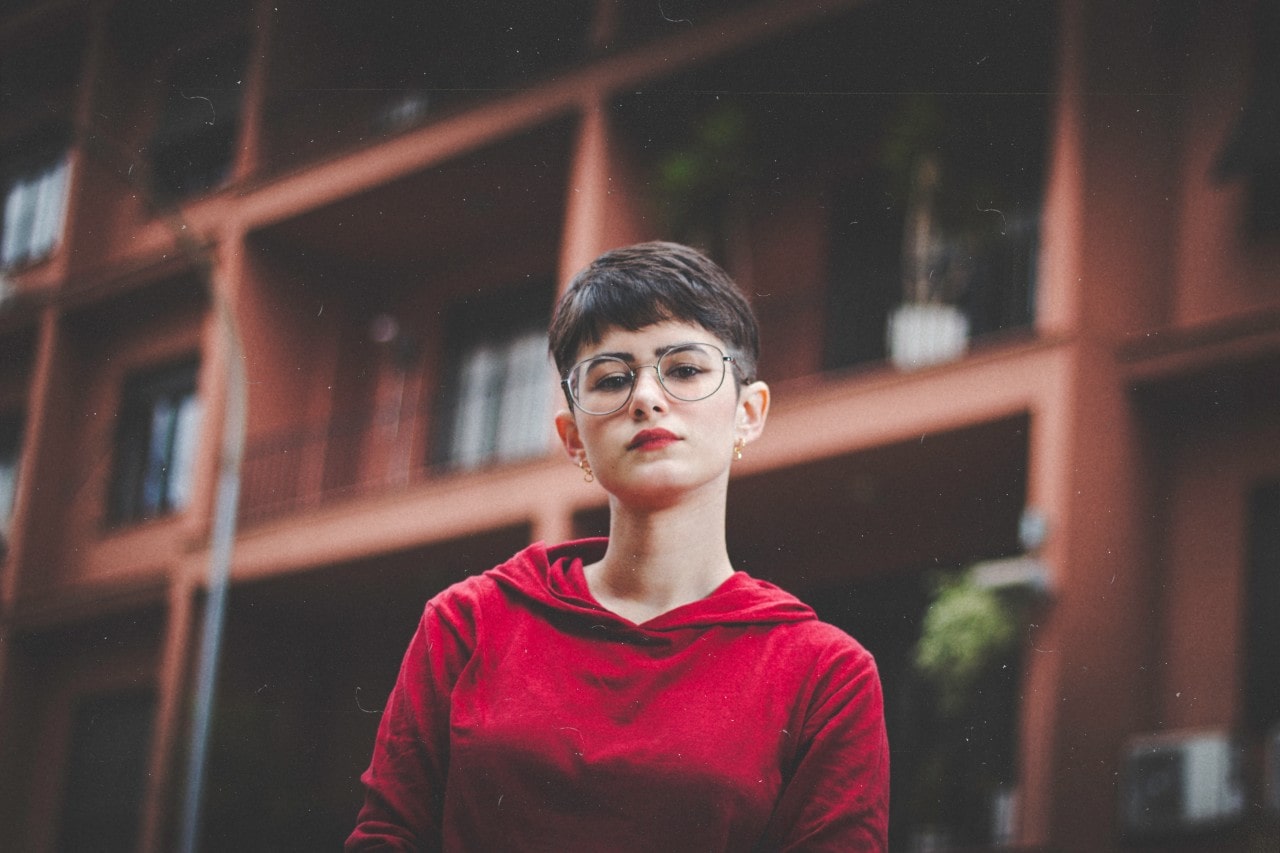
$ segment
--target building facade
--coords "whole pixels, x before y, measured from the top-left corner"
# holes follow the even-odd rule
[[[545,354],[545,324],[558,289],[599,251],[647,238],[679,239],[705,248],[746,288],[759,314],[774,409],[766,434],[738,464],[730,493],[729,548],[737,566],[795,592],[871,648],[882,669],[893,758],[892,844],[895,849],[1268,849],[1280,834],[1280,82],[1280,17],[1269,2],[813,0],[528,4],[394,0],[372,4],[245,0],[192,9],[159,0],[25,0],[0,12],[0,531],[0,825],[21,850],[167,850],[175,845],[226,438],[242,396],[247,416],[202,833],[204,850],[332,850],[352,826],[379,712],[426,598],[533,541],[603,533],[606,501],[557,448],[550,425],[559,390]]]

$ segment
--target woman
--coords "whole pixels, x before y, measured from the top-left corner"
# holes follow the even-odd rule
[[[502,565],[447,589],[428,603],[387,705],[365,781],[366,801],[346,849],[593,851],[884,850],[887,830],[888,760],[881,690],[873,659],[864,648],[784,591],[732,569],[725,543],[726,494],[731,464],[762,431],[769,408],[769,388],[754,377],[759,335],[748,303],[724,271],[694,250],[670,243],[648,243],[607,252],[577,276],[556,308],[549,340],[569,404],[555,421],[568,457],[609,493],[610,536],[549,547],[537,543]]]

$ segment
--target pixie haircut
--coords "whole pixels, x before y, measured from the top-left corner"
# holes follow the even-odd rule
[[[598,343],[611,327],[634,331],[666,320],[697,324],[727,344],[738,380],[744,384],[755,380],[759,350],[759,335],[756,319],[746,298],[730,276],[721,267],[694,249],[671,242],[647,242],[605,252],[576,276],[558,302],[549,328],[549,348],[561,376],[567,375],[583,345]]]

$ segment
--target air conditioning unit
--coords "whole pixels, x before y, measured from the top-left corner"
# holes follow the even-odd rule
[[[1121,795],[1121,818],[1126,833],[1139,836],[1163,835],[1214,828],[1230,824],[1242,817],[1245,801],[1241,775],[1240,748],[1228,733],[1217,731],[1187,731],[1162,733],[1136,737],[1129,742],[1125,751]]]

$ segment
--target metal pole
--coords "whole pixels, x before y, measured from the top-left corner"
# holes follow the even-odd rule
[[[219,467],[206,605],[199,653],[191,732],[191,741],[182,822],[178,850],[184,853],[196,853],[199,835],[208,746],[225,614],[227,592],[236,528],[236,521],[247,414],[246,381],[240,337],[232,310],[215,286],[212,290],[225,356],[226,399],[219,456]]]

